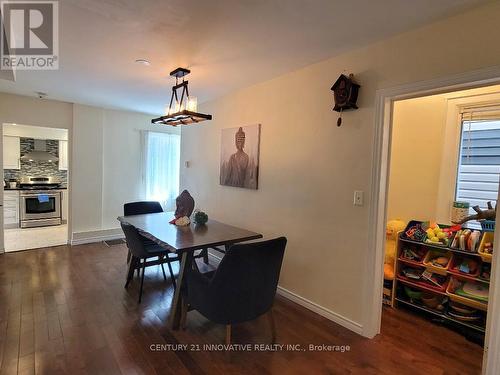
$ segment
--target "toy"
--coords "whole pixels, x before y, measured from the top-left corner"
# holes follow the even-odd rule
[[[487,204],[488,209],[486,210],[481,210],[478,206],[474,206],[472,207],[476,214],[474,215],[469,216],[461,220],[459,223],[462,224],[468,221],[473,220],[490,220],[494,221],[496,217],[496,207],[497,206],[493,207],[490,201],[488,201]]]
[[[396,252],[396,243],[398,232],[402,231],[406,228],[406,223],[401,220],[398,219],[394,220],[387,221],[386,232],[385,259],[384,264],[384,279],[389,280],[394,280],[394,267]]]
[[[426,235],[425,242],[430,244],[442,246],[448,246],[449,240],[452,236],[452,231],[447,228],[443,229],[435,222],[426,222],[422,224],[422,229],[425,230]]]

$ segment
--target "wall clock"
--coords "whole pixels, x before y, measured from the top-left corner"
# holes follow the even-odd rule
[[[337,122],[337,126],[340,126],[342,122],[342,112],[345,110],[353,110],[358,109],[357,103],[358,93],[360,86],[354,80],[353,74],[350,74],[348,78],[345,74],[341,74],[337,80],[331,88],[334,93],[334,99],[335,105],[333,110],[341,113]]]

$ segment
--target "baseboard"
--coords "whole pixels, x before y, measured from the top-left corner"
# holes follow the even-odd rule
[[[91,243],[100,242],[108,240],[114,240],[124,238],[124,234],[120,228],[110,229],[105,230],[82,232],[77,232],[72,234],[71,244],[72,246]]]
[[[280,286],[278,286],[277,294],[289,300],[298,304],[303,307],[320,315],[331,321],[360,335],[362,335],[363,328],[361,324],[351,320],[343,316],[324,307]],[[209,258],[217,264],[221,261],[221,258],[209,252]]]

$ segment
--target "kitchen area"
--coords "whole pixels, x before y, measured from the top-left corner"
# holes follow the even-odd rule
[[[3,124],[3,153],[4,187],[3,212],[4,246],[6,252],[16,251],[68,244],[68,129],[62,129],[38,127],[14,124]]]

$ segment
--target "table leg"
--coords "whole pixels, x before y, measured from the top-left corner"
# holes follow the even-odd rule
[[[185,280],[184,279],[186,274],[189,270],[191,266],[192,258],[192,253],[187,251],[182,253],[180,264],[179,272],[177,282],[177,287],[175,288],[174,295],[171,307],[171,312],[170,316],[169,325],[172,330],[178,330],[179,328],[181,316],[182,294],[182,290],[184,287]]]

